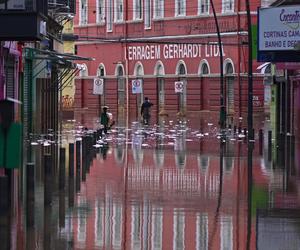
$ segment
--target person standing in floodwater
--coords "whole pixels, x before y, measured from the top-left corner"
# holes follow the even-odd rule
[[[145,97],[145,99],[141,107],[141,115],[143,120],[143,124],[145,125],[149,125],[151,115],[150,113],[150,109],[153,105],[154,104],[150,102],[148,97]]]
[[[102,138],[102,133],[103,131],[106,135],[108,130],[109,129],[113,126],[115,122],[113,121],[112,114],[110,113],[108,113],[108,107],[106,106],[103,107],[103,112],[101,114],[100,118],[100,122],[102,126],[101,130],[100,131],[100,135]]]

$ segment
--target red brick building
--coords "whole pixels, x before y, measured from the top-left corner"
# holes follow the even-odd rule
[[[120,115],[124,111],[129,110],[132,117],[136,116],[144,96],[148,96],[154,104],[154,108],[160,113],[174,114],[178,113],[189,114],[196,111],[214,111],[218,114],[220,107],[220,52],[217,42],[216,26],[209,0],[79,0],[77,15],[75,19],[75,32],[79,37],[77,43],[77,53],[82,56],[94,57],[95,61],[87,62],[76,82],[75,109],[82,108],[87,109],[85,113],[98,115],[101,105],[108,105],[114,113]],[[223,50],[224,73],[225,77],[223,91],[226,110],[229,117],[237,117],[244,116],[247,111],[247,65],[248,61],[247,44],[247,26],[245,1],[237,0],[214,0],[217,17],[220,28]],[[264,100],[263,75],[256,71],[258,64],[254,62],[254,85],[254,113],[258,114],[263,111]],[[104,84],[103,96],[92,95],[94,78],[104,78]],[[256,11],[261,1],[251,1],[252,24],[256,24]],[[136,78],[142,80],[134,82],[141,85],[141,93],[133,94],[133,82]],[[181,93],[175,93],[175,85],[177,81],[183,82],[176,85]]]

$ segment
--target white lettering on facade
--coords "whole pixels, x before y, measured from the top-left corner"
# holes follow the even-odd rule
[[[128,46],[127,50],[128,54],[128,60],[132,61],[143,60],[177,59],[194,58],[201,58],[203,54],[205,58],[206,57],[220,57],[220,52],[218,44],[206,44],[204,47],[200,44],[165,44],[163,45],[156,45],[134,46]],[[223,55],[225,56],[224,52],[224,48],[222,46]],[[204,50],[204,53],[201,51]]]

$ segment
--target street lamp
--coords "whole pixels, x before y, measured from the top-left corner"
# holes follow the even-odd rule
[[[220,30],[214,5],[213,0],[210,0],[210,2],[212,9],[215,23],[217,32],[218,40],[218,44],[220,55],[220,116],[219,121],[220,127],[222,131],[226,128],[226,114],[224,98],[224,81],[223,56],[223,52],[221,38]]]

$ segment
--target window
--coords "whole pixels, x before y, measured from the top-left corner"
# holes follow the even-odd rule
[[[133,14],[134,20],[138,20],[142,19],[142,0],[132,0],[134,1],[133,8],[134,6],[133,10],[134,12]]]
[[[234,0],[222,0],[222,12],[224,13],[233,12],[234,10]]]
[[[201,75],[208,75],[210,72],[208,64],[205,62],[204,62],[201,67]]]
[[[114,0],[108,0],[107,3],[107,31],[112,31],[113,19],[113,5],[112,1]]]
[[[86,65],[84,64],[83,63],[80,67],[80,69],[79,76],[82,77],[87,77],[88,75],[88,69]]]
[[[105,20],[105,1],[103,0],[97,0],[97,11],[96,22],[99,23],[104,22]]]
[[[163,18],[164,16],[164,0],[154,0],[154,18]]]
[[[181,75],[185,75],[186,73],[185,67],[184,64],[180,64],[178,68],[178,74]]]
[[[186,1],[184,0],[175,0],[175,16],[184,16],[186,11]]]
[[[118,22],[123,21],[123,15],[124,11],[123,4],[123,0],[115,0],[115,21]]]
[[[145,5],[144,9],[145,15],[144,14],[145,18],[144,23],[145,24],[145,28],[150,28],[151,26],[151,11],[150,0],[145,0]]]
[[[204,14],[209,14],[209,0],[198,0],[198,13],[199,15]]]
[[[87,4],[87,0],[81,0],[80,2],[79,11],[80,15],[79,16],[79,23],[80,25],[84,25],[88,23],[88,13]]]
[[[97,72],[97,76],[101,77],[105,76],[105,69],[103,65],[100,65],[98,68]]]

